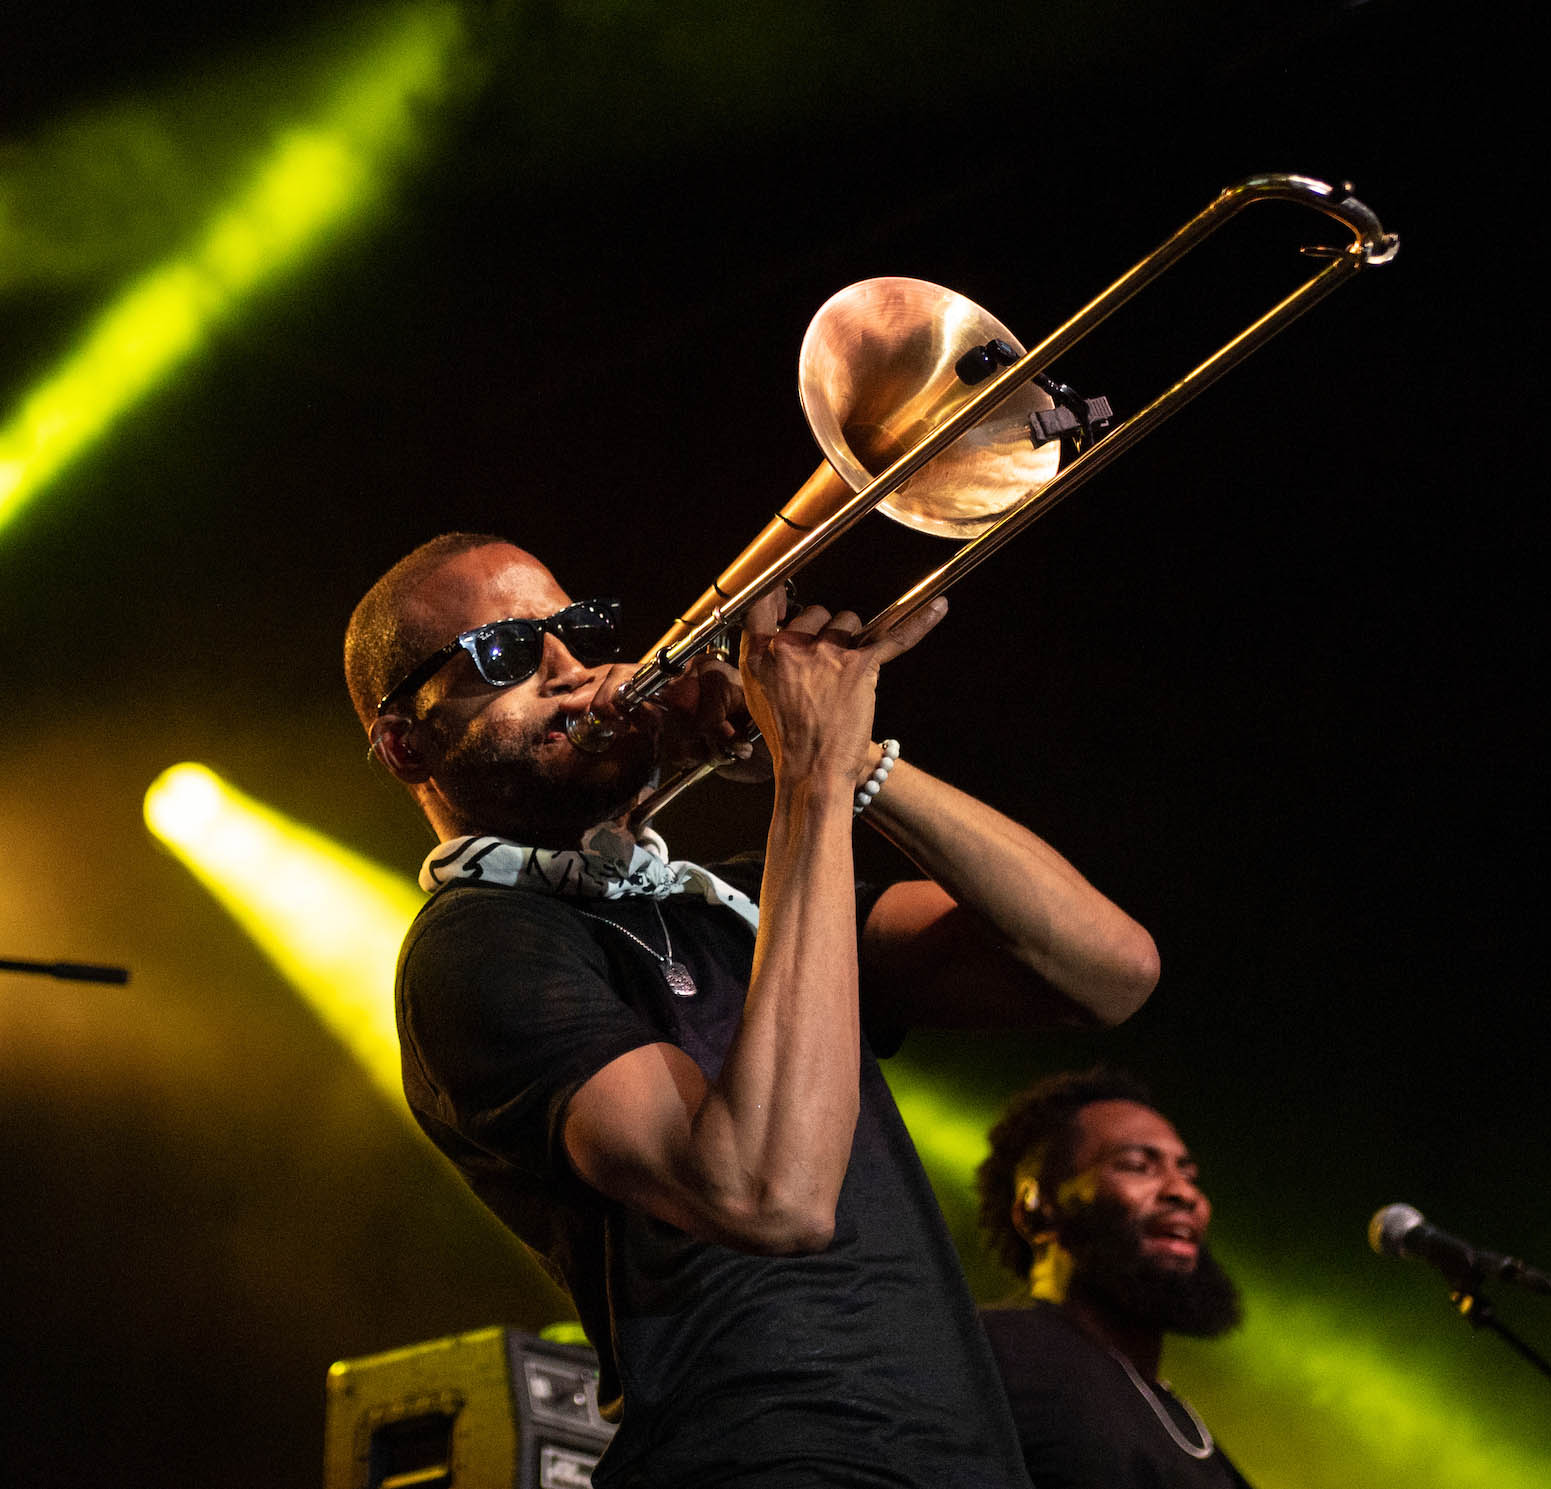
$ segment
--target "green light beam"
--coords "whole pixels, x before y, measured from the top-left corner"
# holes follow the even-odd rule
[[[27,395],[0,430],[0,530],[69,463],[104,435],[111,425],[203,345],[210,330],[268,281],[301,262],[336,229],[362,214],[377,198],[390,170],[410,155],[420,136],[414,109],[444,93],[461,31],[456,8],[438,1],[398,12],[335,87],[331,101],[316,120],[283,136],[247,186],[211,222],[185,255],[150,270],[102,313],[77,349]]]

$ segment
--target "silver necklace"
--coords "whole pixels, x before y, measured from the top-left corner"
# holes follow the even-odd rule
[[[698,990],[691,973],[684,963],[674,958],[670,934],[658,903],[654,898],[650,903],[663,933],[666,949],[662,954],[641,938],[609,918],[578,909],[576,913],[611,928],[635,943],[656,960],[669,989],[679,997],[693,997]]]
[[[1135,1369],[1130,1360],[1122,1353],[1106,1346],[1110,1354],[1117,1360],[1176,1445],[1193,1459],[1204,1460],[1216,1450],[1214,1440],[1208,1428],[1187,1400],[1179,1396],[1173,1397],[1186,1413],[1201,1439],[1200,1445],[1193,1444],[1187,1440],[1156,1394]],[[1165,1390],[1169,1389],[1167,1383],[1160,1381]]]

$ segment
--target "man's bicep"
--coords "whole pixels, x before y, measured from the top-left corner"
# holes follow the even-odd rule
[[[694,1121],[709,1091],[703,1074],[690,1056],[673,1044],[660,1042],[641,1046],[617,1057],[591,1076],[572,1096],[564,1118],[563,1141],[571,1165],[586,1182],[611,1199],[649,1213],[689,1231],[699,1231],[703,1222],[702,1203],[690,1173]]]

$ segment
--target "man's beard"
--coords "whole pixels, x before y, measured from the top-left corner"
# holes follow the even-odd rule
[[[1140,1326],[1192,1337],[1215,1338],[1237,1326],[1243,1317],[1238,1289],[1204,1243],[1199,1247],[1193,1268],[1187,1271],[1167,1264],[1143,1251],[1143,1233],[1139,1223],[1124,1207],[1111,1199],[1100,1198],[1062,1225],[1062,1240],[1076,1259],[1070,1292],[1103,1312]]]
[[[472,831],[494,832],[538,848],[574,848],[587,828],[623,815],[651,781],[655,771],[652,742],[644,733],[625,732],[606,756],[566,758],[558,770],[554,756],[544,759],[540,752],[546,734],[564,727],[564,714],[560,712],[520,730],[508,722],[502,730],[466,734],[446,747],[436,774],[438,785]]]

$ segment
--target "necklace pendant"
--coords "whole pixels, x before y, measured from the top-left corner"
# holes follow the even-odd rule
[[[698,990],[695,982],[688,968],[681,962],[669,959],[662,962],[662,971],[667,985],[674,994],[680,997],[693,997]]]

